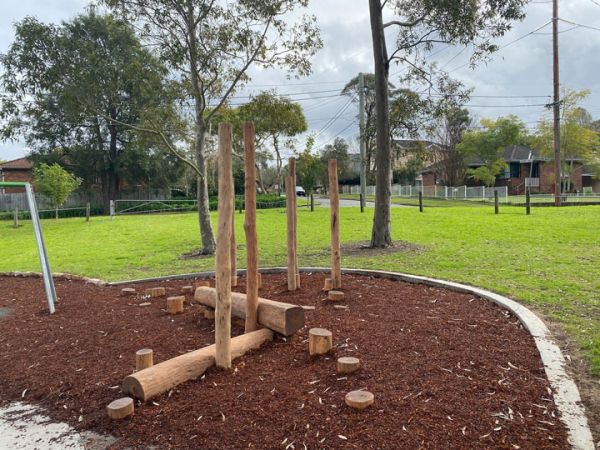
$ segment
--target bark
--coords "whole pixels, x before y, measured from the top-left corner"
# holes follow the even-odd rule
[[[390,225],[391,227],[391,182],[392,178],[391,161],[391,152],[389,110],[388,85],[389,67],[384,31],[381,5],[380,0],[369,0],[370,16],[373,45],[375,73],[376,116],[377,120],[376,126],[377,130],[376,140],[377,144],[376,163],[377,170],[376,175],[376,185],[375,208],[371,241],[371,246],[377,248],[390,247],[392,243]]]

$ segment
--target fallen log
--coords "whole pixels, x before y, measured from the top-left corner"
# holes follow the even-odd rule
[[[304,311],[302,307],[295,305],[259,298],[258,301],[258,323],[276,332],[285,336],[290,336],[295,333],[304,326]],[[214,288],[202,287],[198,287],[195,293],[195,300],[203,305],[215,308],[216,300],[216,291]],[[246,295],[241,293],[232,292],[232,315],[239,318],[245,319],[246,314]]]
[[[203,374],[206,370],[215,364],[215,355],[216,347],[214,344],[176,357],[130,375],[125,378],[122,385],[122,391],[142,401],[146,401],[169,390],[186,381],[197,378]],[[266,341],[273,339],[273,332],[267,328],[235,337],[231,339],[231,353],[232,359],[241,356],[250,350],[260,347]]]

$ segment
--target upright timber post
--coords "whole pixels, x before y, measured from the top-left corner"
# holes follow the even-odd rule
[[[14,211],[13,220],[13,228],[18,228],[19,226],[18,208],[16,207]]]
[[[246,238],[246,244],[247,248],[246,253],[247,270],[246,275],[246,307],[245,330],[246,333],[257,330],[258,292],[258,251],[256,221],[256,177],[255,154],[255,128],[253,123],[244,123],[243,128],[243,133],[245,153],[245,219],[244,226]]]
[[[222,122],[219,126],[218,185],[218,224],[216,258],[216,286],[217,296],[215,314],[215,360],[217,367],[228,369],[231,368],[231,255],[232,219],[234,211],[232,173],[232,124]]]
[[[314,212],[314,196],[311,192],[310,197],[310,211],[313,212]]]
[[[86,222],[89,222],[90,220],[91,210],[91,206],[89,202],[86,205]]]
[[[286,201],[287,231],[287,262],[288,290],[293,291],[297,290],[297,277],[295,248],[294,209],[295,186],[292,185],[293,181],[292,176],[288,174],[285,179]]]
[[[422,191],[419,191],[419,210],[422,214],[423,212],[423,195]]]
[[[332,267],[331,271],[332,289],[337,289],[341,288],[341,267],[340,244],[339,208],[339,192],[337,168],[337,160],[331,159],[328,163],[329,189],[330,197],[331,247],[331,261]]]
[[[497,190],[494,191],[495,210],[495,214],[498,215],[499,213],[499,194]]]
[[[360,183],[361,205],[361,212],[363,212],[366,203],[366,150],[365,127],[365,90],[364,75],[361,71],[359,74],[359,117],[360,139],[360,157],[361,161],[360,168]]]
[[[530,192],[528,188],[527,187],[526,194],[526,214],[529,215],[531,214],[531,209],[530,196]]]
[[[298,258],[297,239],[297,198],[296,187],[297,183],[296,176],[296,159],[292,157],[293,158],[289,158],[289,164],[288,166],[290,174],[292,178],[293,202],[293,208],[294,234],[294,252],[295,258],[296,280],[296,286],[299,290],[300,286],[300,278]]]

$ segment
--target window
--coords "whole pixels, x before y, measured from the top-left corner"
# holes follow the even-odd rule
[[[531,170],[531,177],[534,178],[539,178],[540,170],[540,164],[539,162],[535,162],[532,167]]]
[[[509,166],[510,174],[510,178],[520,178],[521,174],[521,164],[518,162],[511,162]]]

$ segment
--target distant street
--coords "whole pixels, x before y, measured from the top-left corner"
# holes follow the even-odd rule
[[[359,207],[360,205],[359,200],[340,199],[340,207]],[[320,206],[326,207],[330,206],[329,198],[325,197],[315,197],[315,202],[319,202]],[[392,202],[392,208],[399,208],[410,207],[410,206],[394,204]],[[366,208],[374,208],[374,202],[366,201]]]

